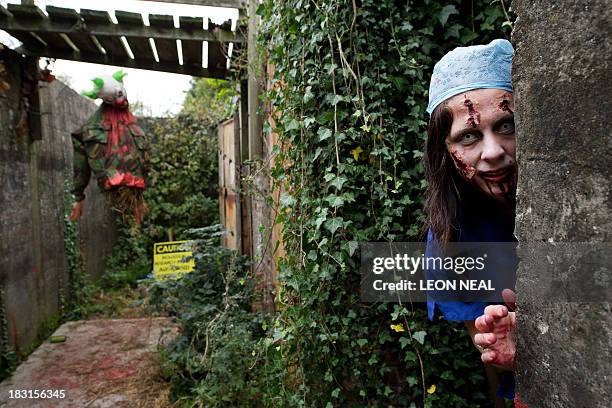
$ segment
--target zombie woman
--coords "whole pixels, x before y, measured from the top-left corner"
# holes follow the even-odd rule
[[[456,48],[447,54],[435,65],[430,85],[428,112],[430,116],[424,159],[425,170],[428,186],[425,205],[428,218],[428,229],[426,257],[439,256],[449,243],[484,242],[515,242],[514,227],[515,196],[517,177],[515,128],[513,116],[514,107],[511,80],[513,48],[507,40],[494,40],[490,44]],[[514,382],[512,373],[514,364],[514,313],[501,305],[492,306],[486,301],[439,301],[429,298],[428,303],[429,318],[433,320],[436,315],[441,315],[447,320],[464,322],[475,346],[480,352],[490,380],[501,375],[501,383],[496,395],[514,399]],[[512,300],[513,291],[504,291],[504,299]],[[427,276],[436,275],[434,270],[425,270]]]

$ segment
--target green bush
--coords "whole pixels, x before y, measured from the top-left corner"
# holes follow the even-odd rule
[[[219,246],[220,227],[214,226],[190,231],[197,239],[197,246],[194,255],[196,266],[194,271],[176,280],[166,280],[153,283],[150,289],[150,304],[155,310],[167,313],[174,317],[180,328],[178,337],[164,351],[164,375],[172,381],[171,397],[182,406],[243,406],[248,407],[261,406],[268,393],[273,387],[268,388],[270,364],[266,364],[267,356],[261,354],[260,344],[266,332],[267,325],[264,314],[250,311],[253,298],[253,284],[248,259],[231,250]]]

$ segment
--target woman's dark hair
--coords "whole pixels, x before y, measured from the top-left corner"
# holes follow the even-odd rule
[[[446,139],[450,131],[453,120],[452,112],[446,103],[441,103],[433,112],[429,121],[428,134],[424,149],[424,167],[426,179],[428,184],[425,201],[425,211],[427,215],[427,225],[432,231],[434,236],[441,245],[453,240],[457,228],[456,221],[456,214],[459,197],[459,187],[463,183],[456,171],[455,167],[446,145]]]

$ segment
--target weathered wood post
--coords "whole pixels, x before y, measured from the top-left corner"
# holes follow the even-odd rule
[[[612,183],[612,137],[610,121],[612,86],[611,65],[612,8],[607,0],[581,2],[568,0],[538,1],[514,0],[513,7],[518,16],[513,37],[516,47],[513,75],[515,92],[519,172],[520,176],[517,198],[516,234],[520,243],[586,243],[600,245],[612,241],[612,198],[610,194]],[[538,275],[537,259],[528,257],[521,260],[517,285],[519,300],[517,354],[517,389],[521,401],[531,407],[612,407],[611,345],[612,319],[610,303],[585,299],[572,303],[521,295],[533,287],[548,285],[546,276]],[[610,280],[610,267],[603,258],[591,259],[590,267],[606,271]],[[583,271],[569,276],[570,283],[593,279]]]
[[[263,122],[264,116],[262,109],[261,96],[265,79],[264,63],[258,56],[257,39],[259,16],[255,13],[260,2],[256,0],[248,0],[248,43],[247,47],[248,63],[247,95],[248,101],[248,146],[250,165],[248,170],[251,183],[250,187],[251,241],[251,253],[254,264],[253,269],[257,283],[257,289],[260,294],[260,307],[266,310],[272,310],[274,306],[273,283],[272,279],[271,230],[273,223],[273,215],[266,198],[270,195],[269,159],[271,152],[263,136]]]

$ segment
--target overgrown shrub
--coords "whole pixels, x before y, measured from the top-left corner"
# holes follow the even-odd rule
[[[119,225],[118,241],[108,262],[107,283],[132,282],[149,274],[152,268],[152,257],[153,243],[183,239],[185,230],[203,225],[210,225],[218,222],[218,169],[216,125],[228,116],[234,89],[231,82],[201,78],[193,80],[180,113],[169,118],[139,118],[139,122],[152,142],[151,165],[145,199],[151,211],[139,229],[126,225]]]
[[[273,111],[279,112],[274,129],[268,125],[265,130],[277,132],[280,145],[274,148],[276,164],[271,175],[282,192],[277,221],[283,224],[283,240],[287,255],[280,263],[280,311],[275,326],[275,344],[279,344],[289,375],[284,381],[282,406],[486,406],[484,377],[481,363],[462,326],[439,321],[429,324],[423,305],[360,304],[359,254],[357,249],[359,241],[407,241],[419,239],[424,219],[421,209],[425,184],[420,160],[425,137],[427,93],[433,63],[455,46],[489,42],[493,38],[508,37],[511,26],[504,1],[406,1],[380,0],[344,1],[266,0],[258,11],[263,21],[259,45],[265,50],[264,58],[276,67],[267,99]]]
[[[150,288],[150,302],[151,306],[174,317],[180,328],[178,338],[164,350],[164,373],[172,382],[172,398],[178,401],[180,406],[203,406],[207,407],[228,406],[243,406],[248,407],[261,406],[265,398],[271,398],[267,394],[275,388],[275,381],[270,381],[272,373],[262,374],[272,366],[266,364],[266,356],[261,354],[259,345],[263,338],[267,327],[264,314],[250,311],[253,298],[253,284],[248,259],[231,250],[219,246],[219,225],[190,231],[197,239],[197,246],[194,255],[196,266],[194,271],[178,279],[155,282]],[[268,380],[272,385],[268,389]]]

